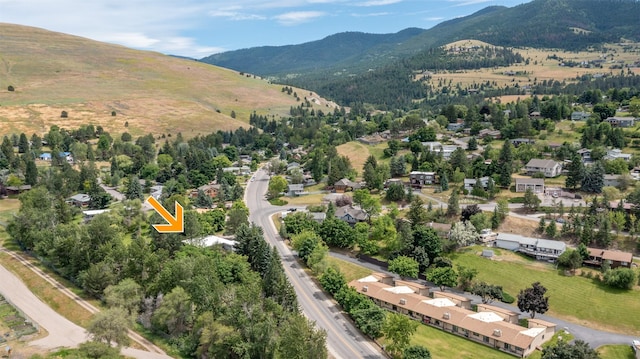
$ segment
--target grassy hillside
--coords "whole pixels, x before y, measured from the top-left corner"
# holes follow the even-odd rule
[[[290,107],[299,104],[294,97],[281,91],[281,87],[258,78],[248,77],[239,73],[190,60],[182,59],[151,52],[141,51],[30,27],[0,23],[0,130],[0,134],[17,132],[42,133],[54,124],[70,128],[89,123],[102,126],[107,130],[119,132],[124,131],[126,121],[131,134],[183,132],[187,136],[223,129],[233,129],[248,124],[249,114],[255,111],[262,114],[287,115]],[[68,111],[68,119],[61,118],[61,111]],[[309,92],[297,90],[301,97]],[[8,86],[13,86],[16,91],[8,91]],[[233,110],[237,119],[230,117]]]

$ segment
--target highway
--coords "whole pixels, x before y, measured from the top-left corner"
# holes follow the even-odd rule
[[[264,199],[268,186],[269,176],[264,170],[258,170],[252,180],[248,182],[245,194],[245,202],[250,211],[249,221],[263,228],[265,238],[269,244],[275,246],[279,251],[285,271],[296,292],[299,305],[306,316],[311,320],[315,321],[317,326],[327,331],[327,346],[330,356],[339,359],[366,358],[385,358],[377,345],[365,337],[361,333],[346,317],[338,306],[320,289],[316,285],[299,264],[291,251],[280,238],[270,216],[287,208],[273,206]]]

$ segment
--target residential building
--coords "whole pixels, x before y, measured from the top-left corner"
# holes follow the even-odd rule
[[[560,175],[562,171],[562,167],[560,163],[552,160],[542,159],[531,159],[525,166],[525,170],[528,175],[533,175],[537,173],[543,173],[545,177],[550,178],[556,177]]]
[[[247,175],[251,174],[251,169],[247,166],[234,166],[230,167],[227,167],[223,168],[223,172],[230,172],[236,175]]]
[[[583,263],[589,265],[600,267],[603,263],[607,263],[611,269],[620,267],[631,268],[633,257],[633,253],[619,251],[598,249],[596,248],[588,248],[589,256]]]
[[[342,193],[350,190],[354,190],[362,188],[362,186],[360,183],[354,182],[346,178],[344,178],[334,183],[334,188],[335,192],[340,193]]]
[[[585,121],[589,119],[591,115],[590,113],[586,112],[575,111],[571,113],[571,120],[574,121]]]
[[[483,189],[487,188],[490,177],[486,176],[478,179],[464,179],[464,189],[468,191],[470,193],[473,189],[479,179],[481,185]]]
[[[89,195],[87,194],[80,193],[73,196],[67,199],[66,202],[77,207],[87,207],[89,204],[91,199]]]
[[[459,148],[459,146],[453,145],[443,145],[439,152],[442,154],[443,159],[449,159],[451,155],[455,150]]]
[[[464,123],[449,123],[447,126],[447,130],[455,132],[460,130],[464,128]]]
[[[480,139],[487,137],[494,139],[500,139],[501,137],[501,133],[499,130],[481,129],[478,134],[478,138],[482,138]]]
[[[216,245],[220,245],[224,249],[228,251],[234,250],[235,246],[238,243],[234,240],[229,239],[213,235],[210,235],[205,237],[192,239],[190,240],[185,240],[184,242],[192,245],[204,248],[209,247]]]
[[[305,192],[303,184],[290,184],[289,183],[288,188],[287,196],[294,197],[300,196],[303,195],[308,194],[308,192]]]
[[[608,123],[613,127],[619,127],[626,128],[633,127],[636,119],[633,117],[610,117],[606,119],[603,121]]]
[[[544,179],[540,178],[515,178],[515,189],[517,193],[522,193],[529,189],[535,193],[544,193],[545,187]]]
[[[38,158],[39,160],[46,161],[51,161],[52,159],[51,153],[46,152],[41,154],[40,155]]]
[[[579,150],[578,149],[577,154],[580,156],[583,163],[591,162],[592,161],[591,156],[591,150],[586,148],[583,148]]]
[[[622,153],[622,150],[618,149],[610,149],[604,157],[605,160],[614,160],[619,158],[623,159],[627,162],[631,160],[632,154]]]
[[[537,119],[542,117],[540,112],[538,111],[534,111],[529,114],[530,118]]]
[[[555,261],[566,249],[566,244],[561,241],[550,240],[526,237],[507,233],[499,233],[495,242],[496,247],[522,253],[533,257],[539,260]]]
[[[426,142],[421,142],[422,146],[432,152],[437,152],[441,150],[442,149],[442,145],[440,142],[434,141],[430,141]]]
[[[190,192],[190,197],[194,198],[198,196],[199,191],[203,191],[205,195],[206,195],[212,198],[216,198],[218,195],[221,186],[212,182],[211,183],[204,185],[201,186],[194,190]]]
[[[420,289],[400,281],[393,283],[383,282],[378,274],[373,275],[349,282],[349,286],[353,287],[356,291],[368,297],[381,307],[387,310],[403,314],[422,323],[488,346],[518,357],[524,357],[530,354],[538,347],[552,338],[556,328],[555,324],[537,320],[530,320],[527,327],[523,327],[513,322],[517,320],[517,313],[501,310],[493,311],[494,307],[490,306],[481,306],[479,311],[470,310],[470,301],[464,297],[444,292],[433,292],[433,299],[420,294]]]
[[[620,186],[621,182],[621,175],[613,174],[605,174],[603,177],[603,185],[606,186],[616,187]]]
[[[390,185],[395,184],[403,185],[404,187],[404,182],[399,178],[392,178],[385,181],[384,188],[388,188]]]
[[[338,207],[335,212],[335,216],[339,219],[344,221],[352,225],[356,224],[356,223],[365,221],[368,219],[368,215],[360,208],[355,208],[350,205],[347,205],[342,207]]]
[[[494,243],[497,238],[497,234],[498,233],[492,232],[492,230],[488,228],[486,229],[482,229],[480,232],[479,237],[479,241],[484,244],[491,245]]]
[[[27,191],[31,190],[32,186],[30,185],[20,185],[18,186],[9,186],[5,187],[6,193],[8,195],[16,195],[21,193]]]
[[[420,188],[426,185],[436,184],[436,172],[431,172],[412,171],[410,174],[410,186]]]
[[[514,145],[512,146],[517,147],[522,144],[535,144],[535,140],[531,139],[522,138],[518,138],[516,139],[511,139],[510,142]]]
[[[107,213],[111,211],[110,209],[100,209],[98,210],[88,210],[82,211],[83,215],[83,220],[86,222],[90,221],[92,219],[96,216],[100,214]]]

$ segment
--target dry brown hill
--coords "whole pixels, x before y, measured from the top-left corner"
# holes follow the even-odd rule
[[[103,126],[107,131],[119,132],[128,131],[135,135],[151,132],[156,134],[181,132],[186,136],[246,126],[251,112],[285,117],[290,107],[299,105],[294,97],[281,91],[282,86],[270,84],[264,80],[207,64],[146,51],[142,51],[31,27],[0,23],[0,135],[21,132],[42,134],[53,124],[70,129],[89,123]],[[308,91],[297,90],[299,97],[311,96]],[[68,112],[68,118],[61,118],[62,111]],[[232,110],[237,118],[231,118]],[[16,90],[8,91],[10,85]]]

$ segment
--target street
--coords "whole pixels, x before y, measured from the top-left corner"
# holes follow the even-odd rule
[[[278,250],[282,259],[284,270],[296,291],[298,302],[304,314],[310,319],[316,322],[317,326],[327,331],[327,347],[331,356],[344,359],[357,358],[384,358],[377,345],[362,335],[358,329],[345,316],[335,302],[319,289],[298,263],[292,251],[280,240],[275,227],[270,219],[273,214],[283,211],[283,207],[272,206],[264,198],[268,185],[268,174],[259,169],[254,175],[255,180],[248,182],[245,194],[245,201],[250,211],[250,222],[263,228],[265,238],[269,244],[275,246]]]

